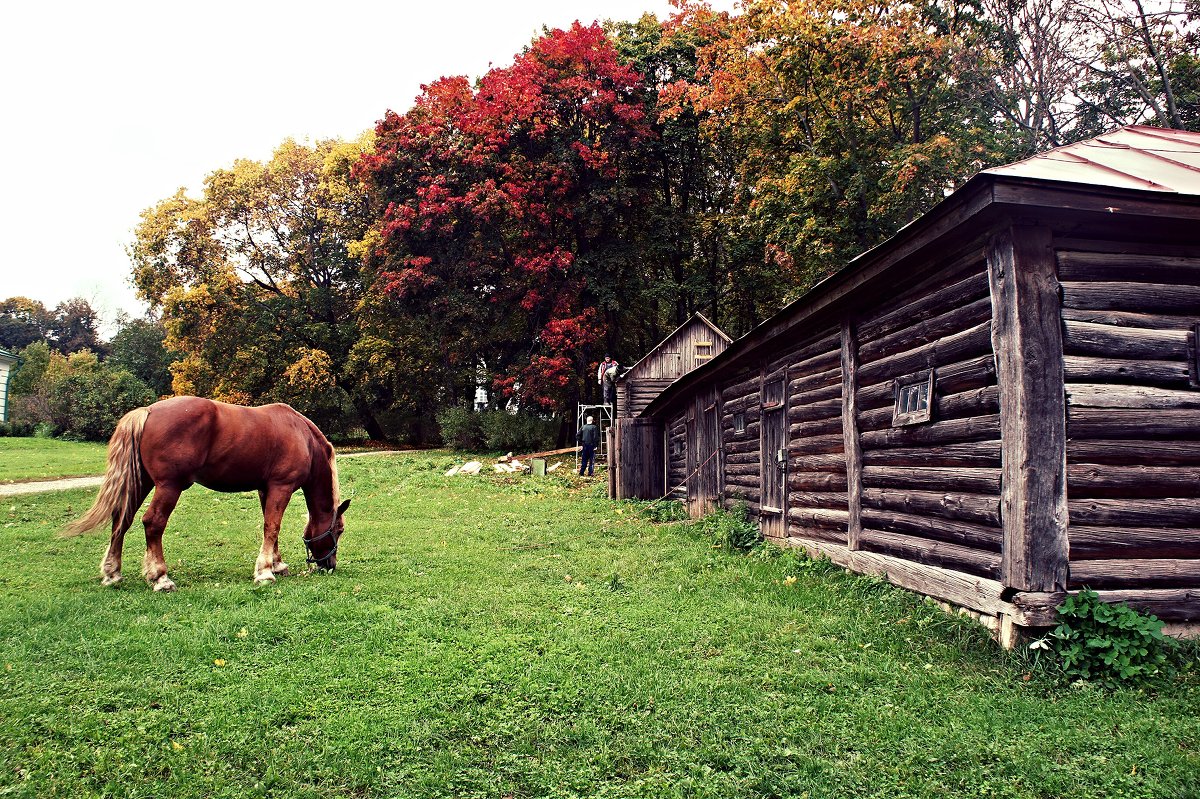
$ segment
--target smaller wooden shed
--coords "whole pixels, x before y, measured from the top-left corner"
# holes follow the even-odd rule
[[[652,400],[674,381],[707,362],[725,350],[731,342],[731,338],[700,313],[695,313],[623,374],[617,381],[617,418],[631,418],[639,415]]]

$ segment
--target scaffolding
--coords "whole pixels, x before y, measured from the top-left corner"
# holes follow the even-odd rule
[[[600,432],[600,439],[596,451],[596,464],[607,463],[607,428],[612,425],[614,406],[610,404],[587,405],[581,404],[577,406],[577,415],[576,432],[583,427],[587,416],[593,416]],[[576,450],[575,469],[577,473],[580,465],[580,451]]]

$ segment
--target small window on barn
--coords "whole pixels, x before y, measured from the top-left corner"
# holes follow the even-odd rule
[[[735,433],[744,433],[746,429],[746,416],[745,412],[740,412],[733,415],[733,428]]]
[[[895,380],[895,403],[893,417],[893,426],[901,426],[929,422],[931,418],[931,412],[934,390],[934,370],[927,370]]]

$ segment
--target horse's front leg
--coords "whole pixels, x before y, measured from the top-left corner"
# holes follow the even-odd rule
[[[288,565],[280,559],[278,541],[282,518],[293,492],[287,488],[276,486],[271,486],[259,492],[264,520],[264,530],[262,546],[255,565],[254,574],[254,581],[258,584],[274,582],[277,575],[284,576],[289,573]]]

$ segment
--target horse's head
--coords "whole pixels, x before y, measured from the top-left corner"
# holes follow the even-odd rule
[[[314,524],[311,517],[304,534],[304,543],[308,554],[307,561],[315,565],[317,569],[332,571],[336,568],[336,555],[340,538],[344,532],[344,514],[351,502],[348,498],[335,509],[332,520],[328,528],[324,530],[314,529]]]

